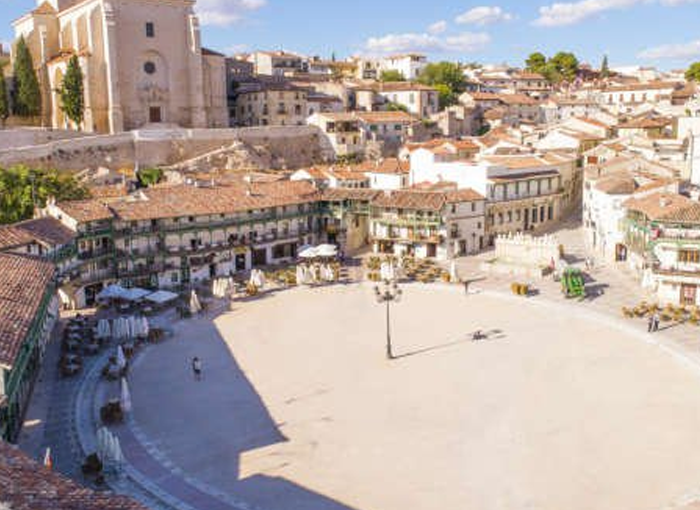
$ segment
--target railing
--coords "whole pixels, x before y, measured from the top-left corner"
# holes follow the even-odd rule
[[[252,223],[271,222],[288,219],[312,216],[318,214],[318,209],[302,212],[301,211],[278,213],[249,214],[238,218],[229,218],[218,221],[204,222],[193,222],[170,224],[161,224],[158,228],[163,232],[172,232],[187,231],[195,229],[205,229],[209,230],[218,228],[235,227]]]
[[[442,222],[440,218],[434,217],[411,215],[406,215],[400,216],[383,214],[383,215],[372,216],[370,220],[381,224],[403,226],[409,226],[418,224],[423,225],[439,226]]]
[[[115,254],[115,250],[111,248],[104,249],[94,250],[82,252],[78,252],[78,259],[83,261],[102,258],[106,256],[110,256]]]

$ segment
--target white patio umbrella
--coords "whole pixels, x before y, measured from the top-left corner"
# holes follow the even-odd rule
[[[124,457],[119,438],[114,434],[113,457],[114,462],[117,466],[121,466],[124,462]]]
[[[310,246],[308,247],[302,248],[298,253],[298,257],[300,258],[307,259],[314,258],[318,256],[316,248]]]
[[[316,252],[317,256],[322,257],[333,257],[337,256],[337,248],[335,245],[327,244],[322,244],[316,247]]]
[[[108,450],[107,442],[108,440],[106,436],[110,433],[105,427],[101,427],[97,430],[96,439],[97,444],[96,447],[96,451],[97,455],[102,462],[105,463],[107,459],[107,448]]]
[[[147,317],[143,316],[141,318],[141,331],[143,338],[148,337],[148,336],[150,332],[150,327],[149,322]]]
[[[128,384],[125,378],[121,378],[121,385],[120,402],[122,410],[126,413],[130,413],[132,409],[132,405],[130,393],[129,389]]]
[[[123,349],[121,345],[117,346],[116,356],[117,366],[118,366],[120,370],[126,367],[126,363],[127,364]]]
[[[193,290],[191,291],[190,302],[190,312],[194,315],[200,312],[202,309],[199,299],[196,292]]]

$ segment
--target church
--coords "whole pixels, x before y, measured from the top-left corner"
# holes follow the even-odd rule
[[[88,132],[114,133],[160,123],[190,128],[215,128],[228,126],[227,109],[225,56],[201,47],[199,22],[194,10],[194,0],[40,0],[37,8],[13,22],[16,37],[24,36],[32,55],[42,91],[43,124],[58,128],[73,128],[61,109],[59,89],[69,60],[74,54],[78,57],[84,76],[85,109],[82,129]]]

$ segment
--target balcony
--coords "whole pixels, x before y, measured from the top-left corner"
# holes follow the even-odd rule
[[[101,249],[93,250],[78,252],[78,260],[84,261],[96,259],[100,259],[106,257],[111,256],[115,254],[114,248],[103,248]]]
[[[435,233],[427,234],[410,232],[404,235],[396,232],[385,232],[371,235],[371,240],[378,241],[390,241],[406,243],[428,243],[439,244],[443,243],[445,239],[442,235]]]
[[[417,215],[398,215],[382,214],[380,215],[373,215],[371,221],[381,224],[396,226],[414,226],[418,225],[433,226],[440,226],[442,222],[440,217]]]

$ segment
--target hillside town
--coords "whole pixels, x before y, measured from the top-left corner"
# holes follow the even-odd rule
[[[480,508],[643,508],[644,495],[633,490],[607,493],[617,471],[636,474],[623,483],[673,479],[674,455],[694,448],[681,437],[638,473],[630,466],[639,453],[634,444],[620,446],[620,464],[595,475],[583,468],[593,494],[576,503],[572,472],[536,474],[506,500],[445,474],[474,465],[435,459],[435,477],[446,476],[444,486],[412,469],[385,428],[428,452],[439,435],[439,455],[463,447],[461,426],[484,440],[474,461],[497,452],[478,483],[492,488],[497,466],[511,465],[508,455],[530,439],[536,456],[556,446],[514,402],[495,412],[508,390],[477,398],[467,388],[491,385],[481,369],[542,374],[533,387],[513,376],[523,400],[553,400],[543,415],[568,415],[563,451],[615,451],[602,426],[589,436],[571,424],[585,421],[568,404],[602,417],[621,402],[640,402],[615,419],[617,433],[631,419],[652,422],[665,410],[669,428],[693,429],[698,378],[685,381],[668,353],[641,351],[634,338],[653,339],[694,367],[698,362],[700,307],[700,63],[676,70],[585,61],[570,53],[533,53],[523,62],[492,64],[432,59],[429,52],[319,56],[269,48],[224,52],[204,47],[195,2],[187,0],[38,0],[33,9],[11,22],[14,38],[0,53],[0,508],[21,509],[363,509],[452,508],[455,501],[486,502]],[[700,502],[684,480],[653,495],[655,508],[693,509]],[[400,496],[370,483],[371,467],[398,457],[392,476],[406,476],[411,490]],[[627,359],[630,380],[666,381],[678,400],[645,402],[651,390],[625,382]],[[554,369],[559,362],[573,364],[571,377],[597,381],[581,394],[563,394],[573,381]],[[494,430],[483,433],[460,406],[473,397],[479,412]],[[376,296],[387,308],[379,323],[365,304]],[[447,408],[437,408],[440,397],[414,382],[435,379]],[[585,346],[559,347],[568,326]],[[592,404],[611,387],[622,391],[601,409]],[[543,488],[546,476],[562,476],[562,492]],[[524,476],[533,460],[520,452],[517,476]],[[483,340],[492,340],[499,353],[474,353]],[[355,421],[365,408],[376,414],[369,425]],[[666,445],[653,430],[638,442]],[[382,357],[385,326],[387,367],[367,360]],[[442,371],[467,374],[442,383]],[[301,399],[319,402],[288,410]],[[525,429],[516,439],[504,430]],[[189,388],[201,382],[207,394]]]

